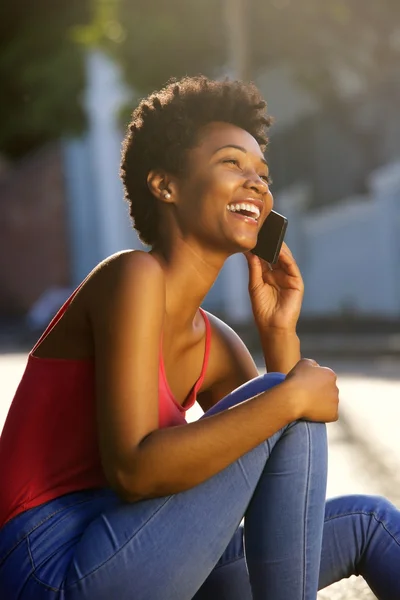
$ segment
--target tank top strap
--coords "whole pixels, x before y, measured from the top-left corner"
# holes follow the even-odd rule
[[[32,355],[36,350],[40,344],[46,337],[55,326],[64,314],[68,307],[83,285],[87,279],[84,279],[63,304],[52,319],[32,349],[29,354]]]

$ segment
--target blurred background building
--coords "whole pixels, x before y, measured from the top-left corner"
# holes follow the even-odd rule
[[[214,77],[228,76],[256,80],[275,119],[267,154],[277,209],[290,219],[287,240],[302,269],[306,285],[302,324],[304,331],[400,331],[400,3],[388,0],[378,5],[373,0],[333,1],[322,3],[315,0],[203,0],[201,6],[193,0],[174,0],[164,5],[160,0],[85,0],[53,4],[48,0],[38,0],[35,4],[3,2],[0,12],[0,74],[3,85],[0,103],[0,317],[3,334],[14,336],[27,329],[40,330],[66,297],[100,260],[121,249],[142,247],[131,227],[118,175],[121,142],[128,116],[141,96],[161,85],[170,77],[201,72]],[[239,256],[230,258],[206,301],[206,306],[242,329],[251,321],[245,260]]]

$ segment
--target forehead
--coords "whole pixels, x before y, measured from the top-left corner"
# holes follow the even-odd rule
[[[214,122],[207,125],[200,130],[198,138],[198,144],[196,147],[199,151],[208,154],[212,154],[220,148],[230,145],[239,146],[243,147],[246,151],[263,159],[263,154],[259,145],[255,138],[247,131],[229,123],[221,122]]]

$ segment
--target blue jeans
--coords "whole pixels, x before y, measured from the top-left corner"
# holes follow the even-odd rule
[[[7,600],[265,600],[316,600],[317,589],[354,574],[362,574],[380,600],[400,599],[400,512],[385,499],[366,496],[351,496],[325,501],[327,462],[326,429],[324,424],[299,421],[289,425],[210,479],[187,491],[166,497],[146,500],[132,504],[122,502],[110,489],[88,490],[65,495],[15,517],[0,530],[0,598]],[[227,396],[202,417],[224,410],[281,382],[284,377],[279,374],[266,374],[247,383]]]

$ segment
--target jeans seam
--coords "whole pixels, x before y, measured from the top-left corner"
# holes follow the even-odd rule
[[[27,546],[29,556],[31,564],[33,570],[35,570],[35,565],[33,557],[31,550],[29,537],[27,536],[25,539]]]
[[[381,525],[390,536],[397,545],[400,546],[400,543],[389,530],[384,522],[373,512],[357,511],[353,511],[355,512],[350,512],[338,515],[325,519],[325,523],[329,522],[336,519],[356,515],[362,515],[366,516],[373,517],[377,523]]]
[[[59,593],[61,590],[60,588],[56,588],[42,581],[36,576],[34,572],[31,575],[32,578],[39,584],[48,590]]]
[[[305,583],[307,579],[307,575],[306,570],[307,566],[306,555],[306,533],[307,529],[306,524],[306,518],[308,506],[309,487],[310,481],[311,457],[311,444],[312,444],[308,422],[306,422],[306,428],[308,440],[308,464],[307,473],[306,488],[305,503],[303,523],[304,525],[303,550],[303,598],[305,598]]]
[[[158,507],[156,511],[149,516],[149,517],[135,533],[111,556],[104,561],[100,564],[96,566],[93,570],[86,574],[67,586],[63,586],[63,589],[67,591],[71,589],[79,583],[83,581],[88,577],[97,571],[111,560],[117,556],[125,546],[129,544],[134,537],[147,525],[172,498],[172,495],[166,498],[164,503]]]
[[[59,592],[61,590],[58,588],[56,588],[39,579],[35,573],[36,568],[31,550],[29,538],[27,536],[26,540],[29,557],[31,563],[32,571],[30,575],[36,582],[45,587],[45,588],[55,592]]]

